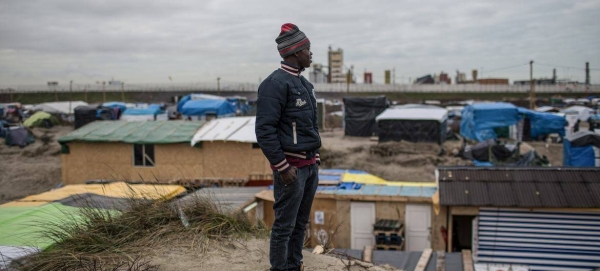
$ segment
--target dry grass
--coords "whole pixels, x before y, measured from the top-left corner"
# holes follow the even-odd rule
[[[168,243],[173,240],[189,240],[191,245],[204,250],[209,245],[232,239],[245,239],[251,237],[266,238],[268,231],[264,225],[251,220],[240,211],[225,213],[209,198],[197,197],[182,204],[177,202],[138,200],[129,200],[128,208],[121,213],[93,208],[81,208],[81,212],[60,223],[49,223],[42,234],[54,240],[56,244],[42,252],[19,261],[14,268],[18,270],[29,271],[73,270],[80,271],[103,270],[119,270],[144,271],[157,270],[157,266],[150,265],[142,255],[148,255],[152,249]]]

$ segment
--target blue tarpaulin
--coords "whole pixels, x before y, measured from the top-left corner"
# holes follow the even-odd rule
[[[565,137],[563,144],[563,166],[584,167],[592,167],[596,166],[595,159],[594,147],[600,148],[600,135],[594,133],[589,131],[582,131]]]
[[[152,115],[156,116],[156,115],[164,113],[164,111],[162,110],[160,105],[156,104],[150,104],[152,105],[148,105],[148,107],[144,108],[127,108],[123,114],[124,115]]]
[[[208,114],[215,114],[220,117],[221,116],[234,116],[236,111],[235,106],[226,100],[189,100],[182,106],[179,112],[183,115],[188,116],[202,116]]]
[[[104,108],[105,107],[112,108],[119,108],[120,113],[121,112],[124,112],[127,108],[126,103],[120,102],[105,102],[107,103],[103,103]]]
[[[539,112],[530,110],[525,108],[519,107],[518,109],[519,113],[530,120],[530,128],[531,138],[536,138],[539,136],[544,136],[553,133],[557,133],[564,137],[565,131],[566,121],[565,117],[549,113]]]
[[[517,107],[509,103],[480,103],[466,106],[462,111],[461,130],[461,135],[472,140],[483,141],[496,138],[497,136],[493,129],[497,127],[504,127],[514,125],[519,121],[519,113]]]

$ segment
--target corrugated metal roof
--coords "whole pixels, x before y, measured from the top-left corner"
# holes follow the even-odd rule
[[[232,117],[230,118],[221,118],[212,120],[201,128],[193,137],[191,144],[194,145],[198,142],[205,141],[232,141],[252,143],[257,143],[255,131],[255,125],[256,117]]]
[[[245,205],[253,201],[256,194],[268,188],[266,187],[226,187],[222,188],[204,188],[199,190],[180,199],[180,202],[184,203],[192,201],[196,198],[207,198],[211,200],[224,211],[233,211],[245,207]]]
[[[467,206],[523,207],[546,207],[595,208],[600,207],[600,168],[476,168],[454,167],[440,167],[439,172],[440,205]]]
[[[161,144],[190,142],[194,134],[204,123],[200,121],[139,121],[135,122],[121,121],[94,121],[58,139],[59,142],[64,143],[75,141],[96,142],[119,142],[139,144]]]
[[[415,270],[423,252],[415,251],[410,252],[408,251],[395,251],[373,250],[372,258],[372,262],[377,265],[383,265],[387,264],[394,267],[402,270],[411,271]],[[445,253],[445,271],[463,271],[462,257],[462,253],[458,252],[452,253]],[[335,254],[347,255],[357,259],[361,259],[363,254],[363,250],[341,249],[335,249]],[[427,271],[434,271],[438,270],[437,265],[437,252],[432,252],[428,262],[424,270]]]

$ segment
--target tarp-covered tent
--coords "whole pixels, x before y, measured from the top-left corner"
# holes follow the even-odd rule
[[[48,113],[44,112],[37,112],[34,114],[26,120],[24,121],[23,125],[26,127],[43,127],[50,128],[58,123],[57,119]]]
[[[181,108],[179,112],[186,118],[194,116],[200,119],[209,115],[219,117],[228,117],[235,116],[236,112],[235,106],[230,102],[226,100],[190,100],[185,103]]]
[[[369,137],[374,135],[378,135],[379,132],[377,126],[376,117],[384,111],[388,106],[388,99],[384,96],[380,96],[378,97],[347,97],[343,99],[344,105],[343,104],[344,112],[344,128],[346,136],[352,136]]]
[[[135,107],[128,107],[125,111],[121,116],[121,120],[133,121],[156,120],[168,120],[168,114],[163,110],[161,105],[157,104],[151,104],[146,106],[139,105]]]
[[[177,111],[181,113],[181,111],[183,107],[187,102],[197,100],[226,100],[226,98],[224,97],[213,95],[208,94],[204,94],[198,93],[200,94],[190,94],[183,97],[178,101],[177,106]]]
[[[447,123],[448,111],[440,107],[431,106],[423,107],[391,108],[387,109],[376,117],[379,130],[379,142],[396,141],[406,140],[412,142],[436,142],[440,144],[445,141]]]
[[[537,139],[538,137],[542,137],[552,133],[556,133],[562,136],[565,136],[565,128],[567,124],[566,118],[555,114],[533,111],[525,108],[519,107],[518,109],[519,113],[523,115],[525,119],[525,123],[526,127],[524,127],[524,138]],[[530,133],[526,133],[527,130]]]
[[[22,126],[14,126],[7,129],[3,129],[5,136],[5,144],[9,146],[15,146],[24,147],[34,142],[35,138],[28,129]]]
[[[120,118],[123,113],[127,108],[127,104],[123,102],[106,102],[101,105],[104,107],[113,109],[114,114],[115,112],[116,119],[120,119]]]
[[[64,101],[62,102],[52,102],[42,103],[35,106],[34,110],[44,111],[45,112],[57,114],[64,114],[69,115],[74,113],[75,108],[88,105],[88,103],[81,101]]]
[[[587,121],[593,114],[594,110],[588,107],[584,106],[571,106],[560,111],[563,112],[567,112],[572,111],[577,112],[579,116],[579,120],[583,121]]]
[[[493,128],[505,127],[517,124],[519,120],[519,113],[517,107],[509,103],[503,103],[479,103],[467,106],[462,112],[461,127],[461,135],[471,140],[484,141],[488,139],[492,139],[497,137],[497,135]]]
[[[581,131],[565,137],[563,144],[563,166],[584,167],[591,167],[600,166],[600,156],[597,151],[600,147],[600,135],[589,131]]]

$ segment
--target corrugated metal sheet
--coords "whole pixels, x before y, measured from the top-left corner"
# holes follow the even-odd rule
[[[256,194],[268,188],[266,187],[226,187],[222,188],[204,188],[199,190],[180,199],[181,204],[192,201],[197,198],[207,198],[211,200],[223,210],[226,211],[233,211],[245,207],[245,205],[255,199]]]
[[[381,196],[395,196],[410,197],[431,198],[433,194],[437,191],[437,187],[424,187],[402,186],[371,185],[363,185],[358,189],[340,189],[340,188],[325,190],[320,190],[316,193],[326,194],[345,195]]]
[[[474,256],[478,262],[489,263],[508,263],[529,265],[532,271],[541,270],[591,270],[600,266],[600,213],[572,212],[555,212],[535,210],[527,210],[492,208],[481,208],[478,219],[477,244]]]
[[[229,118],[221,118],[212,120],[196,132],[190,144],[193,146],[197,143],[203,141],[231,141],[251,143],[256,143],[257,141],[255,131],[255,125],[256,117],[233,117]]]
[[[467,206],[521,207],[557,207],[580,208],[600,208],[600,168],[459,168],[445,167],[439,169],[439,175],[440,205]]]

